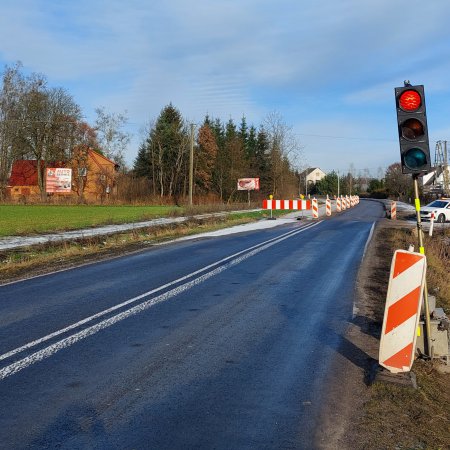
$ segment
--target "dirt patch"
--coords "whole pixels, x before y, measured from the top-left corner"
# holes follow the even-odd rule
[[[400,248],[407,249],[410,244],[417,246],[417,239],[411,227],[401,227],[401,221],[393,222],[386,219],[378,223],[373,237],[359,271],[356,289],[355,317],[349,325],[342,347],[334,367],[334,376],[329,382],[325,412],[323,418],[323,436],[318,436],[318,447],[326,449],[450,449],[450,375],[440,373],[437,369],[440,362],[416,360],[412,369],[417,378],[418,389],[377,382],[370,384],[369,379],[370,370],[377,361],[390,266],[394,250]],[[450,303],[447,293],[449,278],[448,246],[442,238],[427,240],[425,244],[429,261],[428,279],[429,291],[438,295],[438,304],[449,313]]]

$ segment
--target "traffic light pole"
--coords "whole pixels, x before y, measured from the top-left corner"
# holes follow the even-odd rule
[[[413,177],[414,184],[415,202],[417,225],[418,236],[419,244],[419,251],[421,254],[425,254],[423,233],[421,220],[420,213],[420,205],[419,192],[418,179],[419,175],[414,174]],[[427,282],[425,277],[424,289],[424,293],[425,319],[426,333],[427,347],[428,356],[433,359],[433,348],[431,344],[431,332],[430,315],[428,297]]]

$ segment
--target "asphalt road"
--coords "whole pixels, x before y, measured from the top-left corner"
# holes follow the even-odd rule
[[[380,204],[363,202],[337,217],[317,223],[297,221],[275,228],[227,236],[179,242],[158,247],[136,254],[0,287],[0,447],[10,449],[35,448],[166,449],[315,448],[322,432],[318,418],[333,357],[341,350],[342,336],[352,313],[355,276],[373,223],[384,213]]]

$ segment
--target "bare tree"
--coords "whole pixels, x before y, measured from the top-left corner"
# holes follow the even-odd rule
[[[130,134],[122,129],[127,125],[128,119],[125,112],[124,114],[118,113],[110,113],[106,112],[105,107],[95,109],[97,116],[95,123],[95,128],[102,151],[106,157],[112,160],[121,167],[122,171],[125,171],[126,167],[124,155],[131,138]]]
[[[46,79],[41,75],[33,74],[26,86],[26,90],[20,103],[20,129],[18,133],[18,141],[19,149],[26,155],[37,161],[38,184],[42,199],[46,199],[45,174],[48,163],[68,160],[74,140],[77,124],[81,117],[80,109],[71,96],[63,88],[47,88]]]
[[[387,190],[389,194],[394,196],[399,199],[402,197],[407,197],[411,193],[412,187],[411,176],[402,173],[402,168],[400,163],[394,163],[387,168],[385,175],[385,185]]]
[[[292,127],[288,126],[284,121],[281,115],[274,111],[265,118],[263,126],[268,136],[270,144],[270,156],[269,160],[271,176],[272,190],[273,196],[283,192],[286,188],[288,182],[292,182],[291,166],[293,161],[298,165],[301,158],[301,152],[302,148],[292,131]]]
[[[17,135],[20,128],[19,111],[19,106],[25,87],[26,81],[20,72],[21,66],[20,62],[12,67],[6,67],[3,74],[1,91],[0,92],[0,200],[4,199],[7,184],[13,161],[19,156],[17,150]]]

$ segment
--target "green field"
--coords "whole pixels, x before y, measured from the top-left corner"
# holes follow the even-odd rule
[[[83,205],[71,206],[49,205],[0,205],[0,236],[26,235],[40,233],[87,228],[101,225],[125,223],[149,220],[153,218],[167,216],[183,210],[171,206],[91,206]]]

